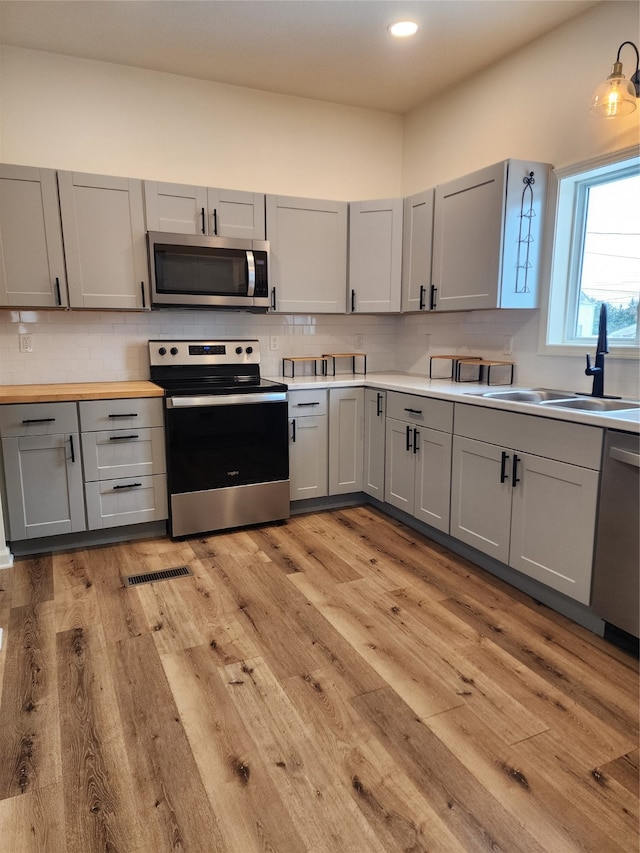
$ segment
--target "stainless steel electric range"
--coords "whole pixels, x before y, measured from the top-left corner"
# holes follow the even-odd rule
[[[151,380],[164,389],[165,428],[169,503],[169,536],[178,538],[219,530],[289,518],[289,486],[287,385],[261,378],[259,340],[149,340]]]

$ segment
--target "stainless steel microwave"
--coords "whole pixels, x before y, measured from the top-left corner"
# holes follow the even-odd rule
[[[269,241],[148,232],[148,244],[152,308],[213,308],[244,309],[252,311],[266,311],[269,306]]]

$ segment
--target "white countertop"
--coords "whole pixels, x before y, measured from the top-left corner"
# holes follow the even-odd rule
[[[423,396],[505,410],[548,418],[637,433],[640,433],[640,400],[637,410],[603,413],[564,409],[536,404],[501,400],[473,395],[488,391],[517,390],[533,386],[502,386],[467,382],[454,382],[448,379],[430,379],[425,376],[387,372],[360,374],[339,374],[334,377],[315,376],[287,377],[266,376],[265,378],[286,383],[290,390],[308,390],[316,388],[363,387],[419,394]]]

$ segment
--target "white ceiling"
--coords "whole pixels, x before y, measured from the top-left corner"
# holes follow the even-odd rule
[[[437,92],[449,82],[463,80],[595,4],[596,0],[196,0],[0,0],[0,43],[138,67],[273,92],[403,114]],[[421,28],[413,39],[395,40],[386,32],[389,23],[407,17],[418,22]]]

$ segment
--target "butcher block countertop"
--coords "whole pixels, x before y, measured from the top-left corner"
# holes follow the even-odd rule
[[[149,381],[131,381],[44,384],[16,385],[0,385],[0,404],[23,403],[31,403],[130,398],[162,397],[164,393],[160,387]]]

